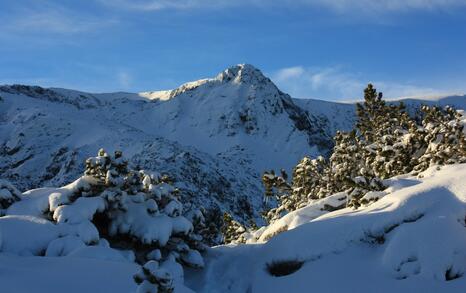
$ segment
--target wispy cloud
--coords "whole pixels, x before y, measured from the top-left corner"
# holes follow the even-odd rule
[[[195,8],[218,7],[223,7],[230,6],[243,5],[249,1],[242,0],[235,1],[219,0],[154,0],[96,0],[101,3],[108,6],[123,9],[133,10],[140,11],[153,11],[167,9],[182,9]],[[256,2],[255,0],[250,2]]]
[[[66,7],[49,2],[41,2],[41,6],[35,6],[31,7],[25,6],[20,6],[12,7],[8,13],[4,12],[0,14],[2,18],[0,25],[0,32],[7,34],[15,34],[20,33],[40,35],[45,34],[74,35],[84,33],[95,32],[109,27],[118,23],[116,19],[110,19],[75,11]]]
[[[321,5],[342,13],[350,11],[377,12],[386,12],[416,10],[450,9],[455,7],[466,6],[466,2],[463,0],[327,0],[299,0],[305,4],[312,4]]]
[[[357,73],[344,71],[342,67],[338,66],[322,68],[314,68],[299,66],[279,69],[271,74],[271,78],[277,85],[280,88],[294,97],[299,98],[311,98],[339,100],[354,100],[361,99],[363,90],[369,83],[373,83],[379,90],[383,92],[385,97],[389,98],[410,97],[419,97],[437,95],[446,95],[451,94],[453,89],[446,90],[438,89],[427,86],[422,86],[406,83],[389,81],[365,79],[361,73]]]
[[[389,11],[422,10],[427,10],[459,7],[466,6],[466,1],[462,0],[237,0],[235,1],[227,0],[136,0],[97,0],[110,6],[128,9],[148,11],[167,9],[207,8],[217,7],[242,6],[248,5],[259,6],[316,6],[325,7],[337,12],[342,13],[353,11]]]
[[[120,70],[117,75],[117,79],[121,88],[126,90],[130,88],[132,84],[132,76],[126,71]]]

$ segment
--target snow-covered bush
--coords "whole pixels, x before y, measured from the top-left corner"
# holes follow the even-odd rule
[[[0,180],[0,216],[2,216],[5,214],[5,210],[13,203],[20,200],[21,198],[21,192],[16,189],[12,184],[5,180],[1,179]]]
[[[280,176],[274,174],[276,173],[273,170],[269,172],[264,172],[262,178],[262,182],[264,186],[265,191],[264,204],[264,211],[262,214],[263,218],[269,223],[273,222],[277,218],[279,218],[286,208],[282,201],[288,199],[290,194],[292,190],[292,186],[286,181],[288,176],[283,169]],[[272,201],[272,204],[278,202],[280,207],[270,208],[270,207]]]
[[[223,220],[222,233],[224,237],[224,243],[245,243],[246,239],[242,236],[247,232],[247,229],[242,225],[239,222],[235,221],[231,215],[227,213],[224,213]]]
[[[423,132],[423,138],[425,145],[425,150],[419,160],[419,164],[415,168],[416,171],[422,171],[433,165],[441,165],[466,162],[466,142],[465,135],[463,131],[464,126],[462,122],[460,113],[451,107],[446,107],[442,109],[435,107],[422,106],[422,111],[424,115],[421,128]]]
[[[205,247],[200,236],[196,233],[192,220],[198,228],[203,225],[202,213],[193,210],[189,211],[184,211],[183,205],[177,195],[177,190],[169,183],[169,179],[158,174],[134,170],[129,167],[121,152],[117,152],[113,155],[107,154],[104,150],[100,150],[97,156],[87,159],[85,174],[64,191],[50,194],[49,199],[49,215],[52,220],[58,223],[77,224],[88,223],[98,231],[98,237],[106,239],[113,248],[133,251],[138,262],[142,263],[149,261],[143,270],[149,275],[147,281],[141,280],[141,288],[147,288],[148,282],[154,285],[156,289],[140,292],[171,292],[171,273],[155,268],[158,262],[163,262],[169,259],[180,264],[194,268],[202,268],[204,264],[203,259],[200,253]],[[67,243],[53,245],[62,249],[66,249]],[[189,216],[185,217],[185,212],[189,212]]]
[[[330,178],[331,192],[326,194],[326,196],[338,192],[345,192],[347,195],[347,206],[359,207],[360,203],[360,199],[368,192],[374,190],[382,190],[383,186],[380,179],[375,174],[368,165],[368,152],[364,145],[364,143],[355,130],[347,133],[341,132],[337,132],[335,139],[335,146],[330,161]]]
[[[138,288],[137,293],[169,293],[173,292],[174,288],[173,282],[173,278],[169,271],[163,268],[160,268],[158,261],[152,260],[147,262],[134,277],[135,282],[139,285]]]

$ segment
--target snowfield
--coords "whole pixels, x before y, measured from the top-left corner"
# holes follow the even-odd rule
[[[288,215],[262,231],[262,235],[271,234],[269,241],[240,245],[219,246],[208,250],[205,256],[206,266],[204,270],[185,270],[184,277],[187,288],[178,283],[175,292],[251,292],[371,292],[466,292],[466,203],[466,164],[429,168],[418,176],[403,175],[387,180],[388,187],[379,201],[357,210],[347,208],[332,212],[321,212],[323,204],[320,200]],[[124,293],[135,292],[136,286],[131,277],[138,269],[131,254],[110,248],[104,238],[97,243],[82,237],[89,228],[72,229],[63,223],[55,224],[37,215],[44,202],[40,199],[61,190],[48,188],[24,192],[22,200],[12,205],[7,211],[7,216],[0,217],[1,252],[0,257],[0,280],[3,292],[119,292]],[[340,201],[341,193],[325,199],[330,203]],[[274,277],[270,272],[281,275]]]
[[[431,167],[419,177],[400,176],[390,180],[386,196],[369,206],[355,210],[348,208],[321,215],[310,213],[312,206],[293,212],[267,229],[277,231],[289,225],[290,230],[274,236],[267,243],[216,247],[209,252],[206,268],[201,276],[197,275],[189,279],[191,287],[198,292],[421,292],[465,292],[466,284],[466,230],[466,164],[441,167],[441,171]],[[275,277],[268,272],[267,267],[287,262],[294,262],[302,265],[296,272],[283,276]]]

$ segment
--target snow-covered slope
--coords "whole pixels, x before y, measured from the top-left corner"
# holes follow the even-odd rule
[[[250,65],[238,65],[227,69],[213,78],[187,83],[174,90],[157,92],[92,94],[73,90],[16,85],[12,86],[0,86],[0,176],[9,180],[22,190],[38,187],[63,185],[72,181],[81,174],[85,158],[95,155],[100,146],[110,152],[119,149],[141,168],[150,169],[154,167],[175,177],[186,195],[198,195],[192,199],[206,206],[216,206],[229,211],[244,219],[252,212],[258,219],[262,194],[260,175],[264,170],[284,168],[289,170],[305,155],[312,156],[327,154],[332,146],[332,137],[336,130],[349,130],[354,122],[354,105],[314,100],[296,100],[281,91],[257,69]],[[437,100],[429,103],[450,103],[465,106],[466,96]]]
[[[221,246],[210,251],[206,269],[200,274],[191,274],[190,286],[198,292],[465,292],[466,284],[466,191],[466,164],[427,169],[421,177],[401,176],[391,179],[385,196],[370,206],[356,210],[349,208],[328,213],[321,216],[308,214],[310,207],[292,213],[286,223],[298,223],[293,229],[280,233],[264,244],[254,244],[235,246]],[[276,223],[283,226],[284,221]]]
[[[290,230],[281,232],[265,243],[240,245],[221,246],[210,249],[205,257],[207,267],[203,270],[184,270],[185,287],[178,283],[175,292],[251,292],[463,292],[466,285],[466,193],[466,164],[429,168],[419,177],[404,175],[389,180],[385,196],[371,205],[355,210],[348,208],[320,215],[310,213],[312,206],[291,213],[286,221],[276,222],[278,226],[288,223]],[[106,292],[125,293],[137,290],[131,277],[138,267],[125,252],[109,248],[105,241],[82,247],[63,246],[66,256],[31,256],[26,253],[42,245],[48,246],[46,254],[51,251],[49,242],[56,237],[55,232],[58,228],[45,221],[39,221],[34,210],[27,211],[26,206],[40,206],[39,202],[31,202],[53,191],[52,188],[28,191],[23,196],[30,199],[14,204],[9,210],[10,216],[2,217],[1,226],[0,280],[2,291],[23,293],[36,292]],[[22,210],[23,215],[13,213]],[[22,233],[16,233],[21,228]]]

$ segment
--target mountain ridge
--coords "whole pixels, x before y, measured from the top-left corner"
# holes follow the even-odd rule
[[[304,156],[328,155],[332,146],[332,137],[337,130],[349,130],[355,122],[355,104],[338,103],[325,101],[295,99],[283,92],[257,68],[247,64],[230,67],[213,78],[185,84],[178,88],[164,93],[152,94],[152,99],[142,97],[140,93],[106,93],[96,94],[64,89],[20,85],[0,86],[0,169],[2,176],[23,189],[57,185],[68,183],[80,174],[85,158],[93,156],[101,146],[110,151],[120,149],[134,162],[145,168],[155,168],[154,161],[158,164],[157,169],[174,175],[178,181],[183,182],[183,192],[197,205],[203,204],[229,211],[245,222],[249,216],[244,213],[245,202],[249,204],[253,218],[260,219],[262,192],[260,175],[264,170],[284,168],[289,171]],[[444,104],[453,100],[459,105],[466,109],[466,96],[455,98],[446,98],[432,103]],[[407,103],[411,107],[417,107],[424,101],[417,100]],[[201,170],[202,178],[188,175]]]

